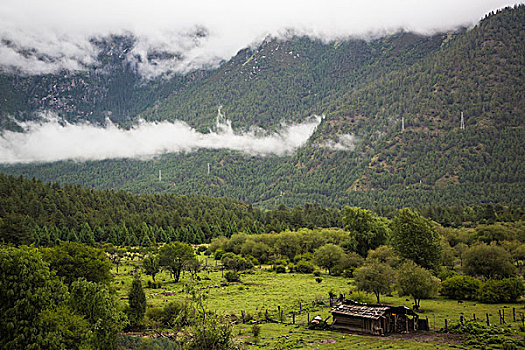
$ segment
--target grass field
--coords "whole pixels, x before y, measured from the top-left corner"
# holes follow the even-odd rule
[[[145,288],[148,307],[160,307],[173,300],[187,299],[189,295],[183,291],[183,283],[192,283],[203,295],[206,308],[239,320],[234,326],[234,332],[240,342],[248,344],[248,348],[283,349],[293,348],[316,349],[437,349],[470,348],[460,341],[465,338],[435,332],[419,332],[415,334],[381,337],[350,334],[332,331],[314,331],[307,328],[307,319],[319,315],[324,319],[330,317],[328,297],[331,290],[336,296],[342,293],[347,295],[354,289],[352,279],[330,276],[326,274],[321,275],[322,280],[319,284],[313,274],[286,273],[278,274],[262,267],[254,269],[253,273],[243,274],[240,283],[226,283],[219,268],[215,268],[215,261],[199,256],[208,269],[199,273],[200,281],[192,281],[189,274],[185,274],[178,283],[174,283],[167,272],[161,272],[155,279],[163,284],[161,289]],[[428,317],[431,328],[438,330],[444,327],[446,318],[449,324],[459,321],[460,315],[466,319],[479,318],[484,320],[489,313],[490,324],[500,324],[498,311],[504,311],[506,324],[501,326],[518,330],[521,323],[520,313],[525,313],[525,303],[507,304],[483,304],[475,302],[461,302],[439,298],[422,301],[419,315],[423,318]],[[125,300],[131,284],[133,273],[139,261],[126,260],[115,275],[115,285],[119,298]],[[243,324],[240,316],[244,312],[246,318],[264,319],[266,310],[272,319],[279,320],[278,312],[279,306],[283,312],[283,323],[269,323],[261,324],[261,332],[257,339],[252,336],[252,326],[249,322]],[[412,300],[394,295],[389,297],[382,296],[381,301],[393,305],[412,306]],[[142,274],[143,286],[152,278]],[[514,308],[517,320],[513,322],[513,310]],[[296,315],[294,325],[292,312]],[[516,333],[523,338],[525,333]]]

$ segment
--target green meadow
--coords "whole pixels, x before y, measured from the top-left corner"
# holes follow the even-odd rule
[[[142,283],[145,289],[148,308],[161,307],[174,300],[187,300],[191,298],[187,286],[191,286],[202,298],[205,308],[226,316],[232,321],[237,341],[244,344],[248,349],[286,349],[291,348],[314,349],[423,349],[481,348],[468,343],[466,336],[445,334],[439,330],[445,327],[445,318],[449,325],[459,322],[461,315],[465,320],[480,319],[485,323],[488,313],[490,325],[512,330],[511,337],[518,338],[525,336],[525,332],[520,331],[521,315],[525,313],[525,303],[505,304],[484,304],[477,302],[466,301],[460,302],[439,297],[421,301],[420,318],[428,318],[432,332],[419,332],[406,335],[397,334],[383,337],[353,334],[336,331],[307,329],[308,320],[318,315],[331,322],[329,299],[329,292],[336,296],[343,294],[348,297],[355,289],[352,279],[321,273],[319,283],[313,274],[285,273],[276,273],[270,270],[270,266],[257,267],[250,272],[242,274],[240,282],[226,283],[220,265],[210,258],[200,255],[203,266],[198,279],[194,279],[186,272],[178,283],[174,283],[168,272],[162,271],[156,275],[156,281],[161,283],[161,288],[154,289],[146,287],[152,276],[141,275]],[[117,272],[113,269],[115,277],[114,284],[118,297],[125,302],[130,288],[134,272],[140,268],[139,258],[133,260],[125,259]],[[413,301],[407,297],[400,297],[395,294],[391,296],[381,296],[381,302],[393,305],[412,306]],[[278,322],[260,323],[260,333],[258,337],[253,336],[253,324],[255,320],[265,320],[266,313],[273,320]],[[500,324],[499,312],[505,312],[505,324]],[[360,294],[373,302],[374,296]],[[279,308],[283,315],[282,324],[278,312]],[[241,320],[244,313],[245,323]],[[517,319],[513,321],[513,312]]]

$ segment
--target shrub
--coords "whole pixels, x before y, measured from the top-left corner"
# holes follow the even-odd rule
[[[278,259],[273,262],[274,265],[280,265],[287,266],[290,262],[290,260],[286,258],[280,258],[282,259]]]
[[[315,268],[313,264],[309,261],[304,260],[300,260],[296,265],[295,267],[295,271],[299,273],[311,273],[313,272]]]
[[[480,289],[478,298],[480,302],[487,303],[514,302],[525,293],[525,289],[522,281],[516,278],[509,278],[501,280],[488,280],[482,284]]]
[[[307,252],[303,254],[299,254],[294,257],[294,262],[297,263],[300,261],[304,260],[305,261],[309,261],[313,260],[313,253],[309,252]]]
[[[444,281],[452,277],[460,275],[455,271],[450,269],[445,269],[438,274],[438,278],[442,281]]]
[[[359,303],[370,304],[374,303],[373,297],[369,294],[365,292],[361,291],[354,291],[349,295],[348,295],[347,299],[352,300]]]
[[[190,308],[188,304],[184,302],[180,301],[173,301],[164,307],[162,312],[160,321],[165,325],[173,328],[182,327],[191,323],[190,312]]]
[[[448,278],[442,283],[441,294],[446,297],[451,299],[455,299],[472,300],[476,299],[481,283],[478,279],[470,276],[457,275]]]
[[[255,266],[259,265],[259,260],[254,257],[250,255],[251,256],[246,257],[247,260],[251,263],[252,267]]]
[[[322,278],[318,277],[316,277],[315,280],[317,283],[320,283],[324,280]]]
[[[216,260],[221,260],[223,255],[224,255],[225,251],[221,249],[217,249],[214,254],[215,261]]]
[[[346,278],[353,278],[354,276],[354,272],[356,268],[354,267],[350,267],[352,268],[348,268],[343,271],[342,276]]]
[[[153,282],[148,280],[147,283],[147,288],[154,289],[160,289],[162,286],[161,282]]]
[[[261,329],[260,325],[256,324],[255,323],[252,327],[252,331],[253,337],[257,338],[260,334]]]
[[[317,270],[318,271],[315,271],[314,270],[313,275],[317,277],[321,276],[321,272]]]
[[[224,278],[225,278],[227,282],[240,282],[240,276],[237,272],[233,271],[228,271],[224,274]]]
[[[225,350],[236,349],[238,348],[233,339],[232,326],[224,319],[218,316],[211,314],[206,314],[206,317],[201,320],[203,321],[196,322],[194,326],[189,332],[183,334],[181,340],[183,350],[199,350],[204,349]]]
[[[241,271],[252,268],[254,266],[252,262],[252,260],[248,259],[230,252],[223,254],[221,261],[225,268],[230,269],[236,271]]]
[[[207,249],[205,246],[198,246],[197,251],[198,254],[200,254],[208,250]]]
[[[282,265],[278,265],[276,266],[275,267],[275,272],[278,273],[286,273],[286,267]]]

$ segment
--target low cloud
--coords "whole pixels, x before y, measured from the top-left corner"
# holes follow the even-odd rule
[[[240,49],[260,41],[268,35],[279,36],[291,30],[295,33],[328,40],[350,37],[367,37],[391,33],[402,29],[423,34],[428,34],[474,24],[482,18],[487,12],[524,1],[494,0],[402,0],[398,1],[380,0],[376,1],[362,0],[355,1],[339,0],[316,1],[298,0],[253,2],[229,0],[197,0],[186,2],[163,0],[138,1],[134,0],[93,0],[89,1],[35,0],[2,0],[0,7],[0,65],[3,69],[33,74],[57,72],[61,69],[80,70],[96,62],[98,51],[93,39],[102,38],[112,35],[132,35],[137,41],[127,57],[145,77],[154,77],[166,72],[186,72],[193,69],[216,65],[223,59],[229,59]],[[154,55],[160,51],[166,54],[162,60]]]
[[[182,121],[153,123],[142,122],[128,130],[119,128],[108,121],[105,127],[96,126],[91,124],[71,124],[59,120],[53,116],[48,116],[41,122],[24,122],[19,125],[24,129],[24,133],[5,131],[0,134],[0,163],[12,164],[17,163],[46,162],[66,160],[97,160],[121,158],[145,158],[168,153],[190,152],[199,149],[229,149],[251,155],[274,155],[281,156],[293,153],[298,148],[305,144],[318,126],[322,118],[316,116],[301,124],[285,125],[277,132],[269,133],[260,130],[241,133],[234,131],[228,121],[218,121],[216,130],[205,133],[198,132]]]
[[[333,140],[329,140],[325,142],[323,146],[329,149],[339,151],[353,151],[357,145],[359,141],[359,139],[355,136],[351,134],[346,134],[342,135],[339,135],[338,138],[337,142]]]

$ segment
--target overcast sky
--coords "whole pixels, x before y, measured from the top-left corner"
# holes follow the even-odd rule
[[[139,67],[145,76],[155,76],[167,70],[183,71],[230,58],[240,49],[259,41],[269,34],[278,35],[288,29],[293,29],[298,33],[329,40],[351,36],[367,36],[404,29],[426,34],[450,29],[460,26],[472,26],[490,11],[524,1],[484,0],[396,0],[360,1],[326,0],[322,1],[288,0],[243,1],[221,0],[204,1],[200,0],[169,1],[164,0],[0,0],[0,66],[19,69],[29,73],[40,73],[53,72],[61,68],[80,69],[93,62],[97,52],[88,39],[112,34],[132,33],[139,39],[132,54],[144,57],[150,52],[159,49],[184,55],[184,61],[167,61],[155,67],[144,65]],[[209,34],[206,38],[196,41],[192,35],[197,29],[204,29]],[[21,55],[28,50],[33,51],[46,60],[37,59],[34,55]]]

